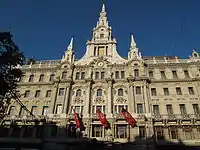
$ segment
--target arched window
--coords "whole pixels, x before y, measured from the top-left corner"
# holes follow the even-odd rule
[[[81,89],[78,89],[76,92],[76,96],[81,96]]]
[[[123,89],[119,88],[121,89],[118,89],[118,96],[123,96]]]
[[[102,89],[98,89],[97,92],[97,96],[102,96]]]

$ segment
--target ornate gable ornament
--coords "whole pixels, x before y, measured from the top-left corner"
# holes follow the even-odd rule
[[[119,97],[116,99],[116,103],[121,104],[127,103],[127,100],[126,99],[122,97]]]

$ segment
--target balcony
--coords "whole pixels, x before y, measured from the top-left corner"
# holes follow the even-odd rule
[[[200,119],[200,114],[178,114],[164,115],[156,114],[158,115],[153,115],[152,118],[154,118],[156,120],[185,120],[190,119],[188,120],[193,119]]]

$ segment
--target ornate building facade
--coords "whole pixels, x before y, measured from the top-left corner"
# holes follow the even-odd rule
[[[181,141],[191,144],[200,141],[200,112],[199,108],[200,102],[200,55],[195,51],[192,52],[192,56],[187,59],[181,59],[177,57],[148,57],[142,56],[137,47],[132,34],[131,38],[130,47],[127,58],[122,58],[117,51],[117,41],[112,36],[112,28],[109,26],[104,4],[96,25],[93,29],[92,39],[86,43],[86,51],[84,56],[80,59],[76,61],[73,49],[73,37],[61,60],[38,61],[20,67],[25,72],[19,83],[19,89],[22,95],[20,99],[25,106],[38,118],[45,118],[46,120],[55,122],[57,126],[51,126],[52,130],[48,130],[48,136],[61,137],[70,136],[66,129],[73,127],[75,124],[73,113],[73,108],[81,116],[85,129],[83,136],[90,138],[95,138],[106,141],[111,140],[115,142],[124,142],[133,141],[137,138],[143,139],[153,137],[158,140],[163,138],[169,141]],[[16,101],[12,101],[8,109],[8,115],[3,123],[9,125],[9,121],[15,120],[17,124],[22,125],[23,120],[30,120],[31,116],[28,115],[23,106],[19,105]],[[127,123],[121,113],[122,108],[126,108],[137,121],[137,126],[133,128]],[[96,112],[98,108],[105,114],[111,128],[107,130],[102,126]],[[25,134],[26,129],[20,128],[20,135]],[[8,134],[11,136],[15,130],[9,129]],[[36,131],[30,135],[35,136],[37,131]],[[31,126],[31,121],[25,121]]]

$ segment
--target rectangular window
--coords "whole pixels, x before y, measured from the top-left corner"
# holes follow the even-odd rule
[[[173,113],[173,109],[171,104],[167,104],[169,105],[166,105],[166,107],[168,115],[172,115]]]
[[[121,77],[122,79],[125,78],[125,72],[123,71],[121,71]]]
[[[176,71],[172,71],[173,78],[178,78],[177,72]]]
[[[163,127],[156,126],[155,129],[156,139],[163,139],[164,137],[164,132]]]
[[[81,72],[81,78],[82,80],[85,79],[85,72]]]
[[[190,95],[194,95],[195,94],[194,91],[193,87],[188,87],[188,90]]]
[[[48,115],[48,111],[49,107],[47,106],[43,106],[42,114],[43,116],[47,116]]]
[[[42,75],[44,74],[40,75],[39,82],[43,82],[44,80],[44,75]]]
[[[98,55],[100,56],[104,55],[104,49],[106,48],[102,47],[98,47]]]
[[[182,92],[180,87],[177,87],[176,90],[177,95],[182,95]]]
[[[187,70],[184,70],[185,79],[186,78],[190,78],[189,73]]]
[[[78,80],[80,76],[80,74],[81,73],[77,72],[76,73],[75,79]]]
[[[185,104],[179,104],[180,110],[180,111],[182,115],[187,114]]]
[[[145,138],[146,136],[146,131],[145,126],[139,126],[139,134],[140,138]]]
[[[75,106],[75,108],[74,108],[76,113],[81,114],[81,106]]]
[[[156,88],[151,88],[151,95],[153,96],[157,96]]]
[[[119,71],[116,71],[115,74],[115,78],[118,79],[119,79]]]
[[[174,127],[172,126],[168,128],[170,139],[178,139],[178,132],[177,127]]]
[[[152,78],[154,77],[153,71],[149,71],[149,77]]]
[[[34,75],[30,75],[29,80],[29,82],[33,82],[34,80]]]
[[[199,109],[199,105],[197,104],[193,104],[193,106],[194,114],[199,115],[200,113]]]
[[[26,91],[25,92],[24,97],[29,97],[30,95],[30,91],[28,90]]]
[[[137,86],[136,89],[136,94],[142,94],[141,91],[141,87]]]
[[[39,90],[37,90],[35,94],[35,97],[40,97],[41,91]]]
[[[134,69],[134,76],[137,80],[139,76],[139,70],[138,69]]]
[[[15,106],[10,106],[9,110],[8,115],[13,116],[14,114]]]
[[[36,115],[37,110],[37,106],[32,106],[31,111],[32,114],[35,115]]]
[[[62,105],[60,104],[58,104],[56,108],[56,114],[61,114],[62,112]]]
[[[102,137],[103,135],[103,129],[102,125],[92,125],[92,137]]]
[[[160,114],[159,111],[159,105],[153,105],[153,114],[156,115]]]
[[[116,125],[116,136],[117,134],[116,138],[127,138],[127,125],[123,125],[119,124],[121,125]]]
[[[62,79],[66,79],[67,75],[67,72],[63,72],[62,75]]]
[[[64,88],[60,88],[59,91],[58,95],[61,96],[65,95],[64,94]]]
[[[143,104],[137,104],[137,113],[139,114],[143,113]]]
[[[101,79],[104,79],[105,77],[105,73],[103,72],[101,72]]]
[[[167,96],[169,95],[169,89],[167,88],[163,88],[164,95]]]
[[[166,76],[164,71],[160,71],[161,75],[161,79],[166,79]]]
[[[46,97],[51,97],[51,93],[52,91],[51,90],[47,90],[46,95]]]
[[[95,72],[95,79],[99,79],[99,72]]]
[[[194,135],[191,127],[184,127],[183,130],[185,137],[186,140],[189,140],[194,139]]]
[[[53,81],[54,80],[54,76],[56,75],[52,74],[51,73],[49,80],[49,81]]]

